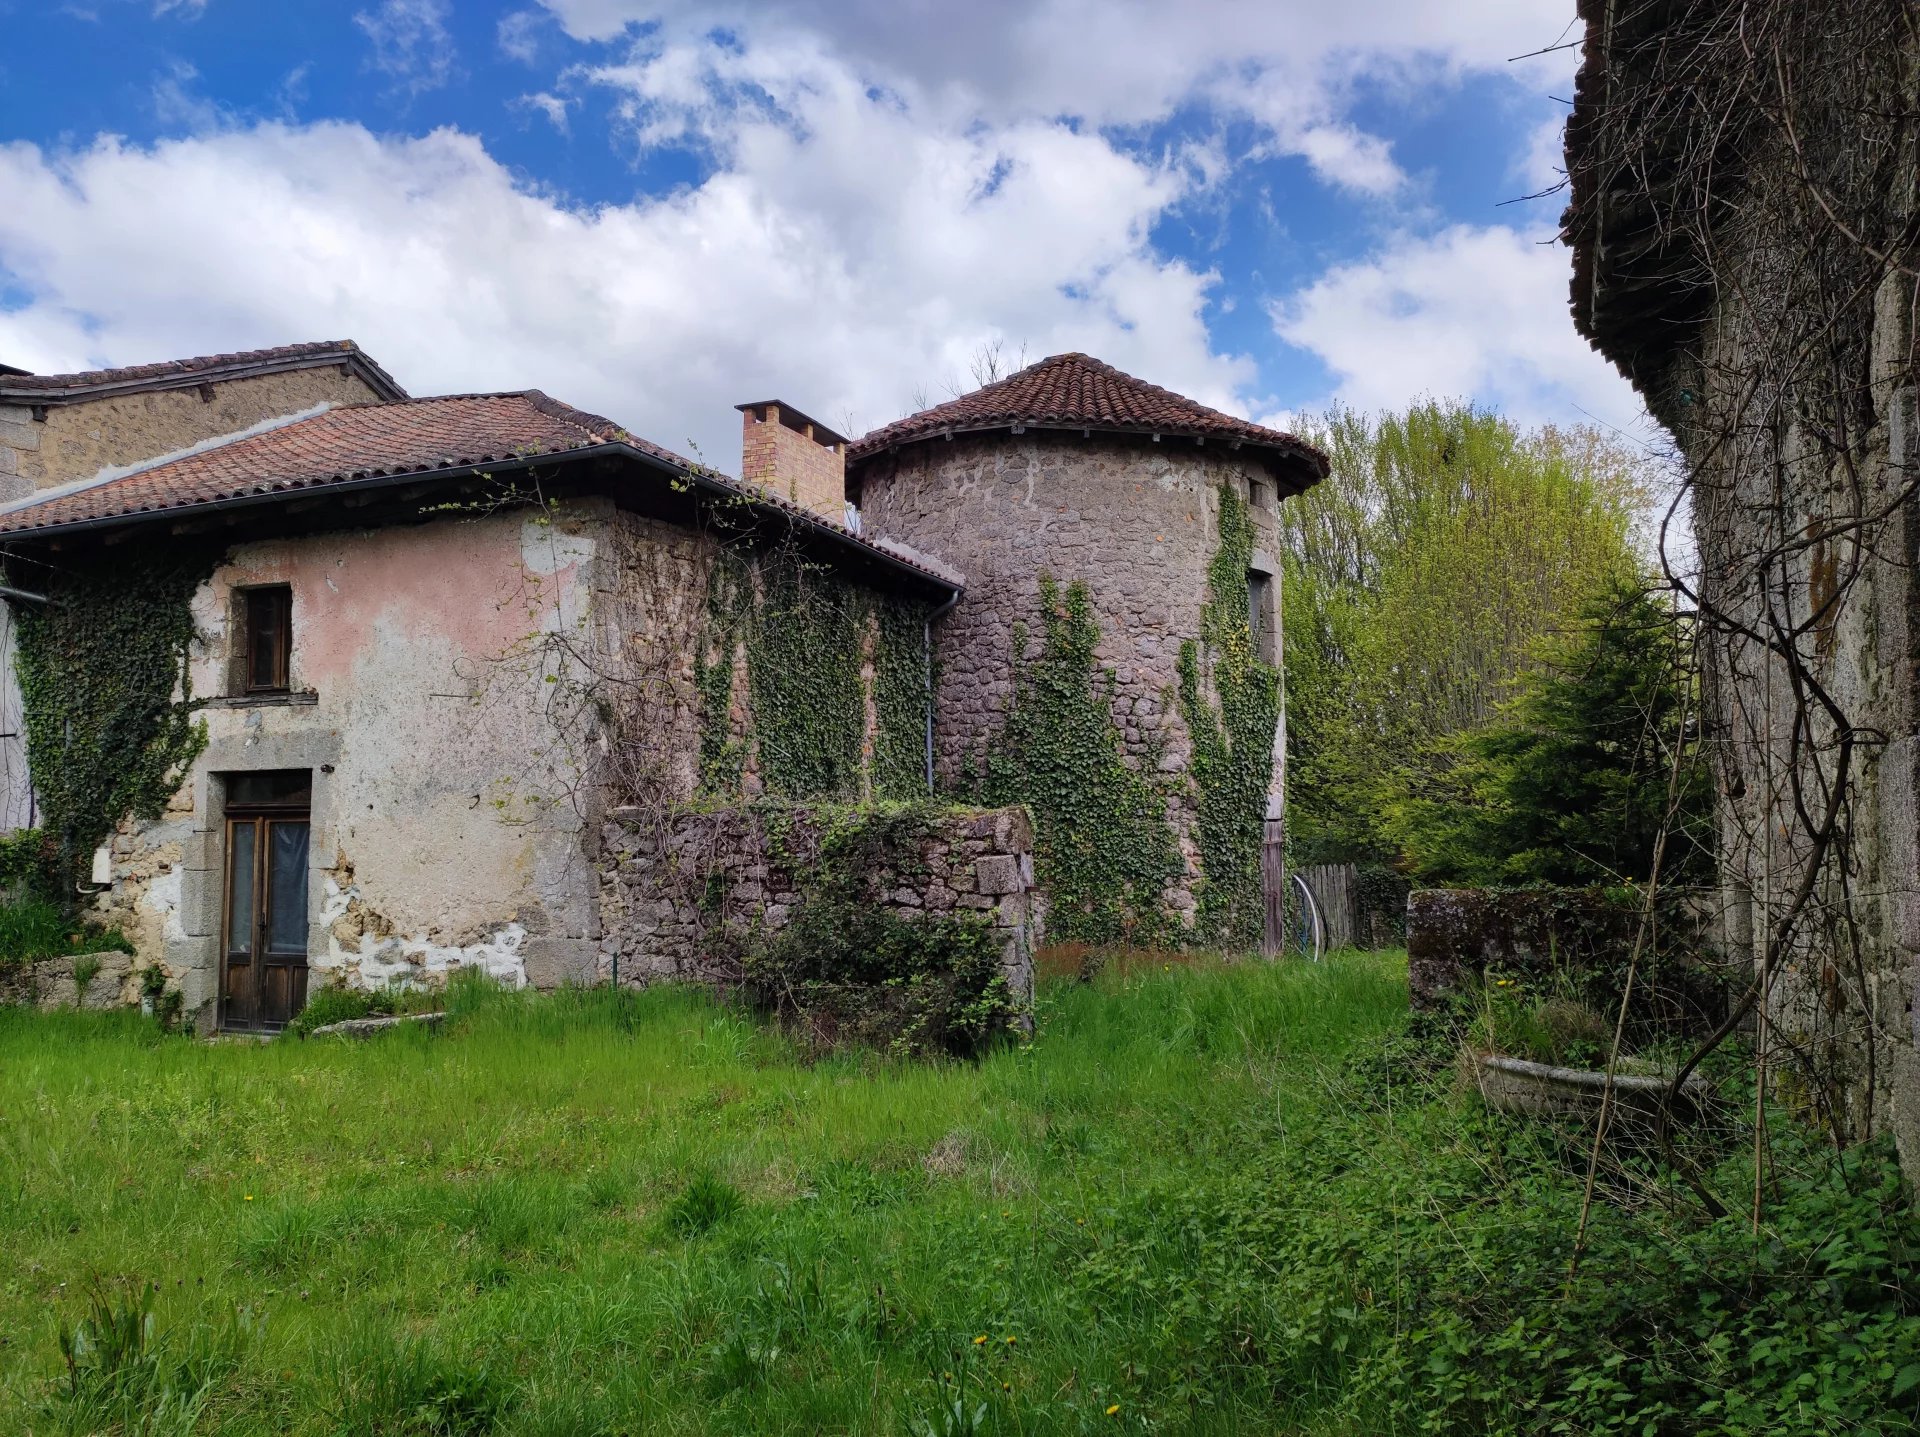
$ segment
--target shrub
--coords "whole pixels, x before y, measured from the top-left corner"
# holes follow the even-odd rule
[[[1002,936],[984,919],[930,916],[911,922],[873,904],[818,897],[804,903],[787,929],[748,950],[742,962],[748,991],[758,1004],[793,1023],[820,1045],[849,1041],[873,1045],[906,1056],[973,1056],[1010,1031],[1021,1015],[1001,969]]]

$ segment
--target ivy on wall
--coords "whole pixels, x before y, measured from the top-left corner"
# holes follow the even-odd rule
[[[53,585],[47,605],[17,603],[17,672],[22,694],[27,754],[45,829],[56,838],[65,879],[73,879],[123,816],[156,819],[207,742],[205,723],[195,716],[186,661],[195,630],[189,605],[196,588],[211,576],[216,560],[212,553],[176,552],[152,556],[128,554],[75,580]]]
[[[1127,765],[1111,714],[1116,680],[1110,671],[1098,670],[1095,654],[1099,633],[1085,584],[1076,582],[1063,593],[1049,575],[1040,576],[1044,631],[1037,654],[1025,655],[1025,634],[1015,630],[1015,699],[999,744],[987,761],[983,787],[989,804],[1026,803],[1034,818],[1037,878],[1049,895],[1048,932],[1051,941],[1154,943],[1171,930],[1162,895],[1181,870],[1181,859],[1165,812],[1166,796],[1148,776]]]
[[[927,796],[926,738],[929,680],[925,647],[928,606],[923,602],[883,595],[874,602],[873,699],[878,723],[871,769],[876,797],[905,800]]]
[[[701,709],[700,787],[711,798],[737,795],[750,756],[767,793],[785,798],[846,800],[861,797],[865,772],[876,797],[907,799],[925,796],[924,736],[928,704],[923,643],[926,606],[919,601],[868,593],[783,550],[749,556],[727,549],[716,563],[709,587],[706,637],[695,659],[694,682]],[[734,715],[735,664],[745,661],[747,719],[743,732]],[[876,721],[871,754],[867,753],[869,701]]]
[[[1202,867],[1195,927],[1202,938],[1231,947],[1253,946],[1261,937],[1264,913],[1260,860],[1279,709],[1279,671],[1259,659],[1250,622],[1249,568],[1255,536],[1246,503],[1231,486],[1220,488],[1219,546],[1208,570],[1208,600],[1202,611],[1200,640],[1183,642],[1179,659],[1179,701],[1193,743],[1189,772],[1196,794],[1196,842]],[[1212,693],[1203,681],[1203,659]]]

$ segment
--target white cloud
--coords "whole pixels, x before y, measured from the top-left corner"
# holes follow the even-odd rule
[[[496,43],[503,54],[524,64],[534,64],[539,57],[540,43],[539,33],[548,21],[544,12],[534,9],[511,12],[502,18],[496,28]]]
[[[1146,149],[1137,126],[1189,104],[1260,127],[1255,152],[1297,154],[1326,184],[1393,203],[1368,210],[1410,224],[1402,174],[1387,142],[1349,117],[1362,88],[1418,92],[1558,34],[1563,0],[1483,0],[1471,9],[1407,0],[1315,8],[1201,0],[1175,25],[1146,0],[985,0],[971,9],[851,0],[771,0],[749,12],[726,0],[631,31],[656,8],[633,0],[546,0],[500,22],[501,50],[535,63],[568,33],[617,43],[514,103],[565,130],[591,88],[611,95],[630,144],[693,146],[710,162],[702,182],[625,204],[573,206],[499,164],[472,135],[378,136],[355,124],[244,123],[210,111],[194,137],[143,147],[105,136],[71,152],[0,146],[0,276],[28,302],[0,315],[0,358],[44,371],[140,361],[319,337],[353,336],[416,392],[537,386],[727,468],[737,461],[736,401],[774,394],[837,422],[883,424],[967,369],[976,346],[996,339],[1033,357],[1079,348],[1223,409],[1244,413],[1258,373],[1252,358],[1215,352],[1208,327],[1218,276],[1154,249],[1154,225],[1215,206],[1247,147],[1230,148],[1223,122]],[[1397,406],[1422,393],[1475,395],[1533,417],[1566,417],[1569,395],[1624,422],[1638,411],[1624,387],[1576,338],[1565,315],[1564,257],[1507,229],[1392,237],[1369,259],[1335,268],[1273,309],[1279,335],[1322,359],[1349,402]],[[381,67],[416,90],[448,80],[455,65],[445,0],[387,0],[357,16]]]
[[[172,13],[178,13],[187,19],[197,19],[205,10],[209,0],[154,0],[152,13],[156,19]]]
[[[826,73],[805,106],[806,139],[775,122],[743,122],[728,138],[734,163],[699,186],[626,205],[574,210],[520,184],[470,136],[443,129],[416,139],[377,137],[355,124],[255,125],[142,148],[110,137],[63,156],[18,143],[0,149],[0,266],[33,301],[0,317],[0,354],[43,372],[339,335],[354,337],[416,392],[539,386],[676,448],[694,439],[710,461],[731,468],[739,440],[731,403],[772,394],[864,428],[906,412],[914,389],[965,371],[973,347],[996,336],[1040,354],[1083,348],[1209,402],[1230,406],[1252,378],[1251,362],[1213,354],[1203,316],[1213,277],[1151,254],[1146,229],[1181,192],[1183,175],[1123,154],[1102,137],[1035,122],[993,134],[933,131]]]
[[[1641,406],[1628,385],[1575,331],[1568,315],[1569,258],[1563,247],[1503,226],[1456,225],[1432,236],[1398,238],[1369,259],[1338,266],[1301,291],[1273,306],[1274,328],[1282,339],[1316,355],[1336,378],[1332,399],[1364,409],[1403,405],[1415,396],[1470,397],[1492,403],[1522,423],[1567,418],[1570,404],[1605,424],[1627,428],[1640,422]]]
[[[454,42],[446,26],[450,0],[383,0],[377,9],[355,13],[354,22],[367,36],[374,50],[369,64],[415,94],[445,85],[452,76],[455,58]]]
[[[1262,125],[1275,149],[1304,157],[1322,180],[1366,193],[1387,194],[1402,180],[1386,139],[1360,130],[1348,112],[1357,84],[1418,86],[1469,72],[1509,74],[1522,84],[1537,84],[1571,69],[1564,53],[1509,65],[1509,56],[1553,43],[1573,21],[1572,0],[1371,0],[1344,4],[1302,0],[1187,0],[1175,10],[1160,0],[978,0],[966,5],[901,4],[898,0],[539,0],[576,40],[608,42],[632,33],[641,51],[670,51],[720,27],[774,51],[817,46],[843,57],[861,76],[909,91],[920,106],[997,122],[1070,115],[1101,125],[1133,126],[1162,120],[1198,96]]]

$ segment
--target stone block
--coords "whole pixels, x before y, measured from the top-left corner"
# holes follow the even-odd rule
[[[521,951],[526,979],[529,986],[542,990],[549,990],[568,985],[590,985],[598,979],[599,942],[590,939],[538,937],[527,939]]]
[[[1013,855],[998,854],[981,857],[975,864],[975,874],[978,890],[982,894],[998,895],[1019,892],[1024,886],[1019,861]]]
[[[216,934],[219,922],[223,887],[220,874],[213,869],[189,867],[181,873],[178,918],[183,935],[190,938],[207,938]]]

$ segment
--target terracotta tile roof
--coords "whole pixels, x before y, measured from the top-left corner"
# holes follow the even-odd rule
[[[438,472],[612,444],[641,453],[712,488],[736,494],[829,534],[834,540],[956,588],[963,578],[929,559],[857,535],[850,528],[767,491],[720,474],[631,434],[608,419],[579,410],[537,391],[460,395],[338,407],[261,432],[252,433],[103,481],[71,485],[0,507],[0,537],[28,538],[70,526],[130,523],[188,508],[284,497],[354,481]]]
[[[305,343],[69,374],[36,375],[0,367],[0,401],[12,398],[24,403],[54,403],[97,396],[104,392],[137,392],[151,389],[184,387],[213,381],[341,363],[356,368],[382,398],[406,399],[406,392],[351,340]]]
[[[1078,352],[1048,357],[998,382],[870,432],[848,447],[848,464],[855,465],[892,448],[956,433],[1014,428],[1079,430],[1106,433],[1156,433],[1168,436],[1222,441],[1263,450],[1310,470],[1314,479],[1326,476],[1327,456],[1296,437],[1221,413]]]
[[[340,407],[100,482],[71,486],[0,511],[0,533],[18,534],[72,524],[123,518],[285,491],[310,489],[365,478],[449,469],[617,441],[626,442],[684,468],[688,462],[628,436],[609,421],[532,392],[456,396]]]

